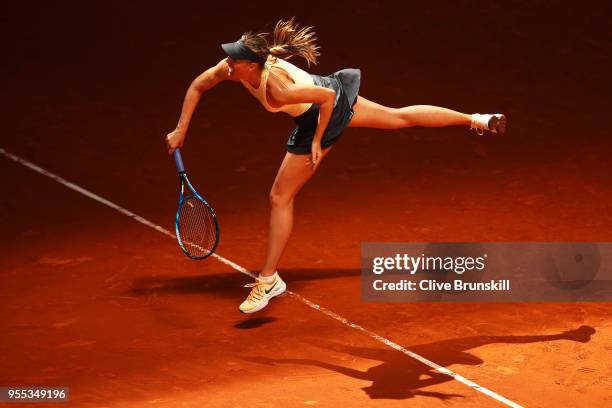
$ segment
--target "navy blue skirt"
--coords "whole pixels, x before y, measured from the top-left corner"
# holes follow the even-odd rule
[[[312,75],[315,85],[336,90],[336,97],[333,112],[321,142],[322,149],[329,147],[337,142],[353,116],[353,107],[356,102],[360,84],[361,74],[359,69],[344,69],[327,76]],[[292,153],[302,155],[311,153],[311,146],[318,123],[319,113],[319,104],[314,104],[302,114],[294,118],[297,126],[290,135],[287,144],[287,150]]]

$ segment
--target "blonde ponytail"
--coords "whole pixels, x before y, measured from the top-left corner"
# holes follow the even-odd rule
[[[269,48],[268,52],[274,56],[287,60],[294,56],[298,56],[304,58],[310,67],[310,64],[316,65],[317,59],[320,55],[319,48],[316,44],[316,34],[311,26],[300,28],[295,22],[293,18],[287,21],[279,20],[276,25],[273,34],[273,40],[272,44]]]
[[[308,66],[317,64],[317,60],[320,55],[319,48],[316,44],[316,34],[311,26],[299,28],[292,17],[289,21],[280,20],[277,22],[272,36],[273,40],[271,46],[269,39],[270,33],[257,33],[247,32],[242,35],[241,40],[252,51],[257,55],[265,60],[270,54],[278,58],[287,60],[295,56],[303,57],[307,62]]]

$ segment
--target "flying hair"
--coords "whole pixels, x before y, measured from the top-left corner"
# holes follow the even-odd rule
[[[289,20],[279,20],[276,24],[273,32],[271,42],[269,33],[257,33],[247,32],[242,35],[241,39],[256,55],[266,58],[270,55],[286,60],[296,56],[304,58],[309,66],[317,64],[317,60],[320,55],[319,48],[316,43],[317,38],[312,26],[299,27],[295,22],[295,18],[293,17]]]

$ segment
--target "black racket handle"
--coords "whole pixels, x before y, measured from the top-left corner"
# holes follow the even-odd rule
[[[174,152],[173,154],[178,172],[180,173],[184,173],[185,171],[185,169],[180,151],[180,150],[178,147]]]

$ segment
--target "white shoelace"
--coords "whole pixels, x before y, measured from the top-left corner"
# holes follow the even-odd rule
[[[253,300],[257,301],[261,300],[264,296],[265,292],[264,286],[267,285],[265,282],[259,281],[255,281],[257,282],[247,284],[243,287],[248,287],[253,288],[249,294],[247,298],[247,300]]]
[[[476,113],[471,116],[471,121],[470,130],[474,129],[479,136],[483,136],[484,134],[484,127],[480,127],[476,125],[486,126],[484,124],[480,124],[477,119],[481,119],[482,114]]]

